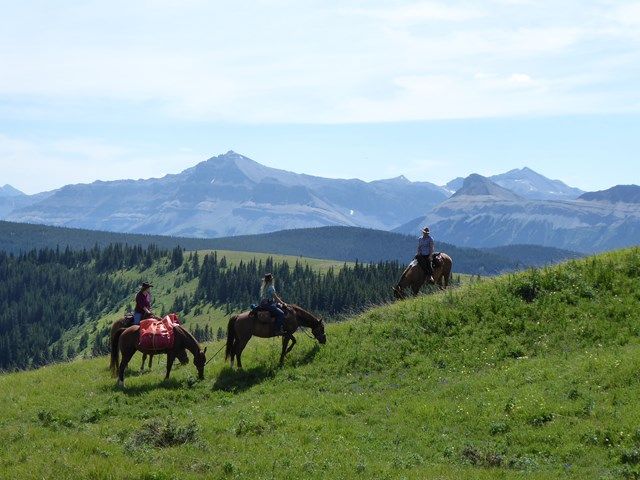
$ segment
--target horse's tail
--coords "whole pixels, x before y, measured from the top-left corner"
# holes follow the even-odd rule
[[[236,314],[229,319],[227,331],[226,345],[225,356],[225,360],[229,359],[233,360],[234,353],[233,352],[236,340],[235,329],[235,322],[237,318]]]
[[[110,340],[111,346],[111,356],[110,369],[112,373],[112,376],[116,377],[119,367],[119,340],[121,335],[125,328],[121,328],[112,331]]]
[[[448,287],[452,277],[452,266],[453,262],[450,256],[444,253],[440,255],[442,255],[442,280],[444,283],[444,288]]]
[[[452,259],[448,255],[448,260],[445,264],[445,287],[447,287],[451,281],[452,277],[452,267],[453,263]]]

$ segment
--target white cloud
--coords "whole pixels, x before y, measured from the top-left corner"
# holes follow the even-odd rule
[[[365,16],[388,22],[399,24],[406,24],[410,25],[425,22],[440,21],[461,22],[486,16],[485,12],[469,5],[458,7],[439,2],[421,1],[401,4],[386,8],[366,8],[344,9],[339,11],[344,14]]]
[[[621,112],[640,102],[637,44],[640,3],[624,2],[614,8],[601,2],[488,0],[477,2],[330,2],[265,0],[254,3],[249,11],[244,4],[213,5],[204,1],[149,0],[141,3],[120,0],[108,4],[91,0],[78,9],[63,5],[40,12],[18,2],[10,6],[0,20],[0,44],[12,46],[0,50],[0,117],[69,114],[58,105],[86,105],[86,113],[99,117],[104,112],[92,104],[121,104],[147,115],[183,120],[228,121],[246,123],[289,123],[369,121],[525,115],[535,112],[558,114]]]

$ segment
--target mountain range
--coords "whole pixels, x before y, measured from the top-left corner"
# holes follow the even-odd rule
[[[490,177],[473,174],[465,179],[457,178],[442,186],[427,182],[412,182],[402,176],[390,179],[367,182],[356,179],[332,179],[294,173],[265,166],[232,151],[202,162],[177,174],[141,180],[97,181],[89,184],[68,185],[56,190],[28,196],[10,186],[0,188],[0,219],[12,221],[120,232],[155,234],[209,238],[274,232],[285,229],[331,226],[349,226],[388,230],[416,235],[423,224],[429,224],[438,238],[457,245],[475,247],[491,247],[514,244],[536,244],[583,252],[591,252],[640,243],[638,186],[617,186],[603,192],[584,192],[557,180],[551,180],[526,167]]]
[[[621,192],[616,188],[596,194],[593,198],[585,193],[575,200],[533,200],[522,197],[498,185],[488,178],[473,174],[465,179],[461,188],[447,200],[420,216],[393,230],[400,233],[415,233],[424,225],[429,225],[437,236],[459,246],[488,247],[525,243],[549,246],[588,253],[613,249],[640,243],[640,203],[634,201],[640,193],[640,187],[634,186]]]

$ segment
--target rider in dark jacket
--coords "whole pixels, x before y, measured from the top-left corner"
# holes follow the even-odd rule
[[[143,282],[140,290],[136,296],[136,305],[134,311],[134,325],[139,325],[141,320],[153,317],[153,313],[151,309],[151,302],[152,298],[150,288],[154,286],[146,282]]]

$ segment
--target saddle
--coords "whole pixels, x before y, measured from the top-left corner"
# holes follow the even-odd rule
[[[417,255],[411,263],[412,267],[417,265],[421,267],[423,271],[427,272],[427,267],[423,263],[427,263],[427,256],[421,256]],[[441,266],[443,261],[442,262],[441,252],[434,252],[432,256],[432,260],[431,264],[432,270],[434,270]]]
[[[132,313],[126,313],[124,317],[122,326],[125,328],[127,328],[133,325],[134,319],[134,314]]]
[[[252,304],[251,309],[249,315],[264,323],[270,323],[274,321],[275,317],[274,313],[267,308],[261,305]],[[286,318],[290,311],[281,304],[279,302],[277,305],[284,313]],[[260,313],[268,314],[270,315],[260,315]]]
[[[140,321],[139,338],[138,346],[142,349],[155,351],[160,350],[165,350],[173,348],[175,339],[174,331],[174,327],[181,324],[176,314],[170,314],[161,319],[153,318]]]

